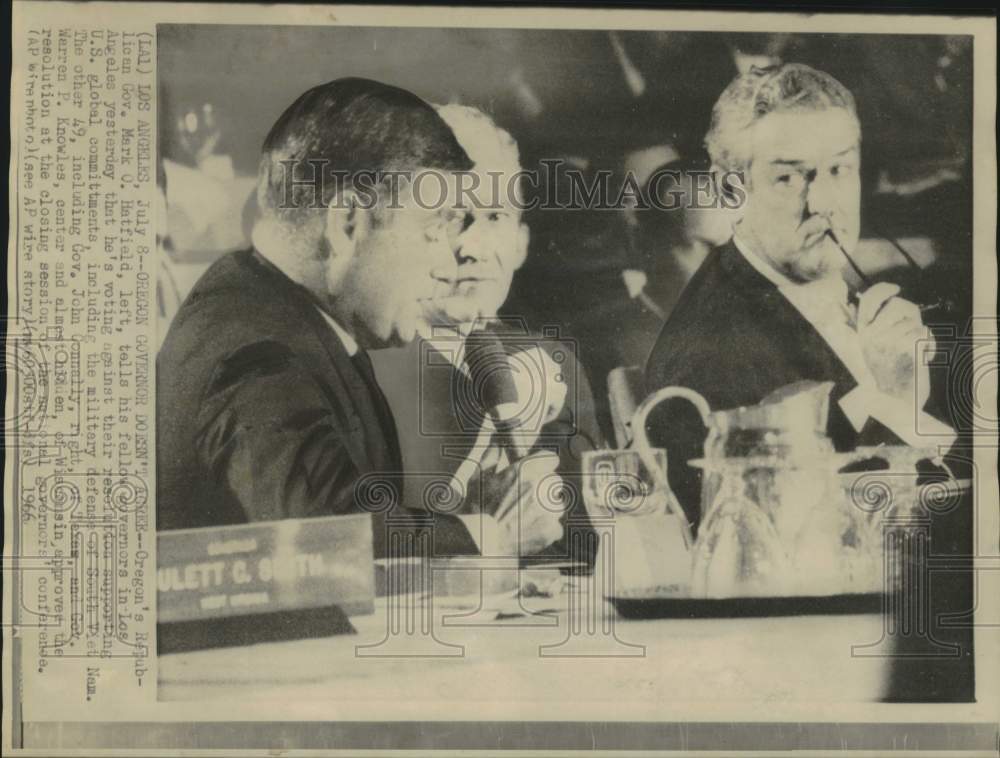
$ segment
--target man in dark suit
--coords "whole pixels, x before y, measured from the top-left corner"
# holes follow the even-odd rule
[[[834,78],[799,63],[742,74],[725,90],[716,105],[706,144],[716,168],[742,172],[746,202],[731,243],[712,252],[682,295],[647,362],[648,390],[675,384],[695,389],[716,409],[756,404],[780,387],[802,380],[833,381],[827,432],[838,451],[882,443],[930,448],[945,454],[955,441],[955,432],[939,418],[949,403],[932,385],[928,363],[936,348],[916,305],[900,297],[898,286],[881,281],[850,295],[844,276],[845,261],[859,239],[860,197],[859,165],[860,129],[852,95]],[[914,564],[902,589],[908,598],[890,601],[885,635],[896,653],[886,697],[903,700],[970,700],[973,696],[972,629],[946,620],[968,614],[973,607],[971,571],[940,571],[921,586],[914,578],[928,567]],[[671,406],[651,419],[653,441],[668,449],[671,483],[692,521],[699,519],[699,476],[685,462],[700,455],[705,432],[698,419]],[[930,547],[920,556],[972,555],[972,497],[962,496],[947,511],[924,510],[930,521]]]
[[[851,297],[843,273],[846,257],[858,242],[860,224],[859,127],[852,95],[831,76],[802,65],[790,64],[740,75],[725,91],[715,106],[706,144],[716,170],[742,173],[745,202],[732,242],[713,251],[685,289],[647,362],[647,390],[678,384],[698,391],[715,410],[757,404],[779,387],[803,380],[833,381],[828,432],[838,451],[880,442],[930,445],[953,441],[951,429],[928,414],[930,377],[923,357],[934,350],[917,306],[901,298],[897,286],[880,282]],[[671,481],[692,522],[698,522],[700,477],[686,462],[700,456],[705,431],[695,414],[671,405],[650,417],[650,438],[668,448]]]
[[[386,554],[384,517],[410,514],[400,503],[400,450],[391,411],[377,383],[366,350],[408,343],[447,308],[456,284],[456,172],[471,169],[471,161],[431,106],[404,90],[364,79],[341,79],[308,90],[282,114],[265,140],[258,178],[258,214],[253,233],[254,249],[223,256],[199,281],[175,317],[158,358],[158,529],[173,529],[373,511],[375,555]],[[515,550],[543,546],[561,535],[557,512],[539,505],[530,483],[521,479],[498,496],[519,506],[517,528],[499,528],[500,549]],[[433,540],[437,554],[478,553],[482,534],[473,534],[455,515],[433,513]],[[419,195],[417,176],[434,170],[450,194],[429,200]]]

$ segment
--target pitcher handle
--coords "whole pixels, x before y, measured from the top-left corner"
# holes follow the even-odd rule
[[[632,445],[656,481],[656,485],[668,494],[668,511],[677,518],[681,525],[686,546],[690,549],[694,546],[694,539],[690,525],[671,488],[665,472],[660,470],[655,459],[645,428],[647,418],[652,409],[664,401],[673,398],[683,398],[695,405],[706,425],[710,409],[704,397],[692,390],[681,387],[668,386],[656,391],[643,400],[633,415],[630,423],[632,427]]]
[[[699,411],[704,424],[708,427],[708,418],[711,412],[709,405],[705,398],[697,392],[688,388],[676,386],[667,386],[656,391],[647,396],[637,408],[630,421],[633,443],[638,449],[648,449],[650,445],[646,431],[646,422],[652,410],[666,400],[680,398],[688,401]]]

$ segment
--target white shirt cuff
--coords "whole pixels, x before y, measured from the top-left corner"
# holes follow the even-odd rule
[[[480,554],[484,556],[496,556],[501,554],[500,536],[499,529],[496,519],[489,514],[474,514],[458,515],[475,542]]]
[[[916,410],[912,404],[885,394],[869,386],[859,385],[841,398],[839,405],[856,431],[860,432],[869,418],[874,418],[893,432],[907,444],[913,447],[926,447],[930,445],[950,447],[955,443],[956,435],[952,428],[922,410]]]

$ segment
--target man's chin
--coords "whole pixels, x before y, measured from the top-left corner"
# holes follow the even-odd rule
[[[816,281],[838,273],[842,267],[843,258],[830,239],[826,238],[824,240],[810,248],[802,251],[800,255],[786,268],[786,274],[794,280],[802,282]]]
[[[411,343],[416,337],[421,330],[417,324],[410,322],[403,324],[396,324],[393,331],[388,340],[388,346],[393,347],[401,347]]]

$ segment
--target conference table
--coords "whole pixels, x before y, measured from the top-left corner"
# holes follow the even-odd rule
[[[612,707],[656,718],[656,708],[671,702],[871,702],[884,698],[889,680],[884,615],[868,607],[857,613],[845,608],[833,613],[811,612],[807,606],[787,615],[708,617],[679,605],[669,618],[626,618],[602,597],[594,577],[565,575],[552,570],[525,570],[521,577],[522,592],[446,597],[406,594],[376,598],[374,612],[350,617],[355,633],[161,655],[158,661],[160,700],[257,700],[338,704],[362,712],[373,707],[381,719],[441,716],[434,704],[451,703],[516,718],[539,717],[555,704],[593,709]]]

